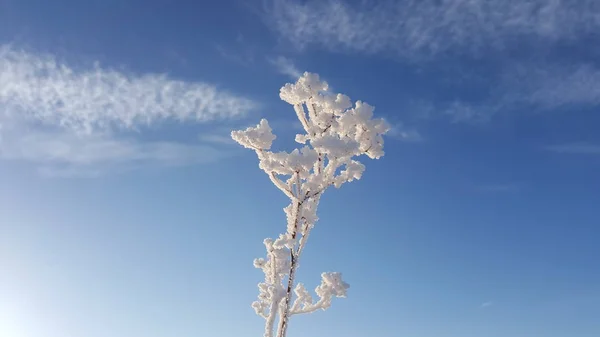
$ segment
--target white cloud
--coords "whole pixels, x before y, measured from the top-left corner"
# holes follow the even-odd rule
[[[187,82],[170,79],[165,75],[154,74],[137,76],[98,67],[90,70],[78,71],[58,62],[51,56],[34,54],[15,50],[5,46],[0,49],[0,100],[5,116],[18,114],[21,118],[61,127],[76,131],[90,132],[95,129],[124,128],[132,128],[138,125],[150,124],[168,119],[200,122],[218,119],[240,117],[255,105],[252,101],[218,90],[215,86],[200,82]]]
[[[542,63],[539,64],[513,65],[504,69],[501,76],[491,85],[492,89],[489,96],[476,102],[458,99],[450,102],[413,102],[413,110],[418,117],[429,118],[435,115],[447,115],[453,122],[474,124],[489,122],[496,114],[516,112],[525,113],[547,113],[564,111],[567,107],[572,114],[573,109],[583,109],[600,106],[600,69],[589,64],[569,65]]]
[[[220,44],[216,46],[217,52],[223,57],[234,63],[238,64],[242,66],[250,66],[254,63],[257,52],[257,48],[249,41],[245,38],[243,34],[239,33],[236,38],[234,42],[225,44]]]
[[[227,120],[242,117],[256,105],[253,101],[227,92],[207,83],[179,81],[159,74],[133,75],[96,66],[92,69],[78,70],[58,61],[50,55],[40,55],[15,49],[4,45],[0,50],[0,159],[31,162],[43,167],[46,172],[97,172],[118,167],[135,167],[147,164],[174,166],[207,162],[223,157],[220,152],[206,145],[174,142],[167,140],[148,142],[133,136],[132,130],[138,130],[145,126],[154,125],[167,121],[202,123],[217,120]]]
[[[573,154],[596,155],[600,155],[600,144],[595,144],[584,142],[578,142],[574,143],[570,143],[550,146],[545,147],[546,150],[559,153],[568,154]]]
[[[230,145],[237,145],[237,143],[233,140],[229,134],[229,133],[225,134],[207,133],[203,133],[198,136],[198,139],[203,142],[215,144]],[[231,130],[228,131],[231,132]]]
[[[482,104],[468,104],[462,101],[454,101],[442,109],[443,113],[451,117],[453,123],[481,123],[489,121],[489,120],[496,111],[496,110],[491,107],[491,103],[490,106]]]
[[[590,64],[570,65],[566,66],[545,64],[536,66],[521,67],[512,72],[512,78],[507,80],[505,86],[512,88],[507,96],[506,100],[516,100],[536,105],[543,109],[554,109],[567,106],[594,106],[600,104],[600,70]]]
[[[184,144],[166,141],[142,142],[129,138],[117,138],[100,135],[79,135],[64,133],[36,132],[28,132],[27,134],[17,138],[10,143],[0,142],[0,148],[5,159],[23,159],[31,162],[91,166],[105,164],[117,164],[123,162],[159,162],[164,165],[181,165],[190,163],[211,161],[220,156],[217,150],[206,146]]]
[[[419,142],[423,140],[423,138],[419,132],[413,129],[406,128],[401,124],[392,124],[391,128],[387,134],[389,137],[403,141],[410,142]]]
[[[489,307],[493,305],[493,302],[485,302],[480,305],[481,308],[485,308]]]
[[[387,0],[383,1],[299,0],[269,0],[265,12],[266,22],[275,34],[299,49],[314,47],[335,52],[350,52],[391,55],[410,61],[428,60],[435,56],[452,55],[491,56],[488,60],[498,66],[484,75],[483,79],[491,89],[488,97],[475,102],[456,97],[446,102],[435,102],[435,106],[420,106],[422,115],[445,116],[458,123],[488,122],[496,114],[514,111],[548,111],[571,107],[591,107],[600,105],[600,69],[591,64],[577,64],[581,58],[569,65],[548,63],[548,60],[565,60],[558,47],[589,44],[600,29],[600,8],[595,0],[562,1],[558,0],[512,0],[498,1],[476,0]],[[517,48],[518,53],[506,53],[502,61],[498,61],[497,51]],[[525,48],[529,60],[539,57],[534,61],[525,61],[522,57]],[[461,66],[461,72],[475,71]],[[472,92],[465,94],[472,97]]]
[[[36,164],[42,173],[49,175],[66,175],[93,176],[108,172],[129,170],[149,166],[174,167],[212,162],[228,156],[228,153],[200,144],[186,144],[168,141],[142,142],[132,138],[101,135],[85,135],[61,132],[33,131],[18,137],[3,137],[0,147],[1,158],[5,160],[19,160]]]
[[[486,48],[501,49],[518,39],[545,42],[569,41],[586,34],[594,34],[600,27],[600,9],[595,0],[570,1],[524,0],[487,1],[483,0],[450,0],[446,1],[420,0],[361,2],[351,4],[337,0],[312,0],[306,1],[284,0],[271,0],[267,10],[267,19],[272,29],[284,39],[301,48],[312,45],[335,51],[346,50],[368,53],[391,52],[407,57],[432,55],[442,52],[477,53]]]
[[[277,57],[269,60],[276,68],[278,72],[282,74],[290,77],[295,80],[296,80],[303,74],[295,65],[291,60],[287,58],[282,56]]]

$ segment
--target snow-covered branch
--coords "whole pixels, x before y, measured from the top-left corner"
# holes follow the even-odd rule
[[[298,283],[294,291],[296,295],[296,299],[290,312],[291,315],[306,313],[311,313],[320,309],[325,310],[330,307],[332,298],[334,297],[346,297],[349,285],[342,280],[342,274],[340,273],[330,272],[321,274],[322,279],[321,283],[315,290],[320,299],[314,304],[312,298],[302,283]]]
[[[265,319],[265,337],[285,337],[289,320],[292,315],[328,309],[334,297],[346,297],[349,285],[343,281],[340,273],[330,272],[321,274],[321,284],[314,290],[319,298],[315,303],[302,283],[295,285],[295,275],[301,255],[310,233],[318,219],[316,212],[322,195],[329,186],[340,187],[344,184],[361,178],[366,167],[356,158],[363,155],[376,160],[383,155],[383,135],[390,129],[384,119],[373,119],[373,107],[359,100],[352,105],[350,98],[342,94],[329,93],[327,83],[320,80],[318,74],[304,73],[295,84],[285,84],[280,91],[280,98],[292,105],[305,133],[297,134],[295,140],[303,146],[290,152],[270,152],[272,143],[276,138],[266,119],[262,119],[257,126],[232,132],[231,137],[241,145],[256,152],[259,160],[259,166],[268,176],[275,186],[290,199],[290,204],[284,208],[288,229],[275,240],[267,239],[263,242],[267,251],[266,258],[255,259],[254,265],[265,273],[265,280],[259,284],[259,297],[252,305],[258,315]],[[275,329],[276,318],[278,323]]]

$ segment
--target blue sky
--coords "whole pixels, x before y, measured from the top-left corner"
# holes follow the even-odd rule
[[[0,22],[0,337],[76,337],[259,336],[264,322],[251,309],[262,274],[252,266],[252,259],[263,255],[262,239],[285,231],[283,208],[287,201],[259,169],[254,154],[230,142],[228,132],[268,118],[278,136],[277,146],[290,150],[297,127],[291,107],[278,99],[278,89],[303,70],[319,73],[333,89],[376,106],[376,113],[395,126],[386,140],[384,159],[369,162],[362,180],[324,194],[319,211],[320,218],[303,257],[298,278],[314,289],[322,271],[340,271],[351,286],[347,299],[337,299],[330,310],[292,319],[289,336],[538,337],[588,337],[600,335],[599,203],[600,199],[600,43],[600,6],[594,1],[402,1],[360,2],[267,0],[255,2],[1,0]]]

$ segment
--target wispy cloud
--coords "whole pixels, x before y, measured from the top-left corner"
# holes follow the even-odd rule
[[[269,62],[275,66],[277,71],[282,74],[290,77],[295,80],[299,78],[303,74],[295,65],[292,60],[282,56],[277,56],[279,57],[269,59]]]
[[[233,43],[225,44],[220,44],[216,46],[217,52],[223,57],[233,62],[243,66],[249,66],[253,64],[255,60],[256,50],[251,43],[250,44],[244,36],[240,32]]]
[[[495,303],[491,302],[485,302],[481,304],[480,307],[481,308],[487,308],[493,305]]]
[[[231,137],[228,133],[219,134],[215,133],[203,133],[198,136],[198,139],[203,142],[211,144],[230,145],[237,145],[237,144]]]
[[[510,91],[506,96],[506,100],[516,100],[535,105],[542,109],[554,109],[563,107],[584,106],[594,106],[600,104],[600,69],[590,64],[568,65],[569,66],[543,64],[536,66],[521,66],[509,74],[510,78],[506,79],[504,86],[513,88],[514,92]]]
[[[502,49],[520,39],[531,42],[550,43],[572,40],[600,30],[600,9],[594,0],[569,1],[521,0],[490,1],[480,0],[458,0],[450,1],[416,0],[372,2],[345,2],[337,0],[316,1],[270,0],[267,9],[268,23],[276,34],[301,48],[312,45],[335,51],[345,50],[368,53],[389,52],[408,57],[434,55],[441,52],[468,53],[477,53],[484,49]]]
[[[415,114],[427,118],[446,116],[456,123],[485,123],[493,119],[495,114],[517,112],[542,113],[557,112],[575,109],[584,109],[600,106],[600,69],[590,64],[569,65],[542,63],[536,65],[528,64],[512,65],[503,69],[501,76],[491,78],[489,84],[492,88],[489,95],[476,102],[458,99],[448,102],[417,102],[413,103]]]
[[[29,162],[35,164],[41,172],[47,175],[60,176],[72,175],[83,176],[95,176],[105,172],[124,171],[150,166],[169,167],[176,167],[213,162],[230,154],[207,145],[197,144],[187,144],[169,141],[163,141],[143,142],[130,137],[118,137],[92,134],[85,135],[61,132],[33,131],[18,137],[11,137],[6,141],[6,136],[0,144],[0,152],[2,160],[17,160]]]
[[[489,67],[482,78],[490,88],[487,98],[483,92],[474,103],[472,90],[463,97],[443,97],[449,101],[437,101],[431,106],[421,106],[422,113],[430,116],[444,116],[457,123],[484,123],[493,119],[496,114],[516,111],[544,112],[574,107],[594,107],[600,105],[600,69],[592,63],[581,63],[584,58],[573,59],[568,65],[552,62],[566,59],[556,51],[562,46],[589,42],[600,28],[600,8],[595,0],[566,1],[554,0],[514,0],[498,1],[476,0],[386,0],[377,2],[330,0],[267,0],[264,12],[267,24],[280,39],[297,48],[317,48],[333,52],[347,52],[391,56],[409,63],[431,60],[441,60],[448,56],[493,56],[486,58],[496,67]],[[506,54],[499,62],[498,52],[518,50]],[[460,74],[470,70],[460,65]]]
[[[80,167],[90,171],[122,165],[134,166],[140,163],[154,163],[162,165],[181,165],[211,161],[221,157],[217,151],[204,145],[173,142],[168,140],[150,142],[142,141],[135,133],[128,132],[167,121],[200,123],[240,118],[257,105],[253,101],[219,89],[213,85],[201,82],[189,82],[172,79],[165,75],[153,74],[135,75],[95,66],[91,69],[76,69],[60,62],[50,55],[42,55],[15,49],[4,45],[0,50],[0,159],[29,161],[45,167],[63,167],[76,172]]]
[[[391,128],[387,134],[388,137],[399,140],[409,142],[419,142],[423,141],[423,137],[418,131],[414,129],[407,128],[402,124],[398,123],[396,124],[392,124]]]
[[[77,131],[90,132],[96,129],[121,128],[131,128],[171,119],[175,120],[202,122],[243,116],[248,110],[254,107],[254,103],[250,100],[219,90],[215,86],[200,82],[188,82],[170,79],[165,75],[152,74],[139,76],[126,74],[113,70],[96,67],[90,70],[78,71],[56,61],[52,56],[35,54],[15,50],[8,47],[1,47],[0,55],[0,104],[2,104],[4,117],[21,118]]]
[[[483,104],[469,104],[463,101],[456,100],[448,104],[442,108],[441,112],[451,118],[452,122],[457,123],[484,123],[489,121],[492,116],[496,113],[496,109],[493,107],[494,103],[490,103],[489,105]]]
[[[600,155],[600,144],[595,144],[584,142],[577,142],[575,143],[570,143],[557,145],[553,145],[545,147],[546,150],[558,153],[569,154],[595,155]]]

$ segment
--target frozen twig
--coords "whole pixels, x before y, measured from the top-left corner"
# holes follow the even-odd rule
[[[349,285],[343,281],[341,273],[331,272],[321,274],[321,284],[314,290],[319,298],[315,303],[302,283],[295,284],[296,269],[310,233],[318,219],[316,212],[322,195],[329,186],[341,187],[344,183],[360,179],[365,168],[363,164],[353,158],[364,155],[375,160],[383,156],[383,136],[390,128],[383,119],[373,119],[373,107],[358,100],[353,106],[348,96],[328,92],[328,85],[315,74],[304,73],[295,84],[287,84],[279,90],[281,99],[292,105],[305,132],[296,136],[296,141],[304,146],[289,152],[270,152],[271,144],[276,138],[266,119],[262,119],[257,126],[232,132],[231,137],[241,145],[255,151],[259,159],[259,167],[266,172],[273,184],[290,199],[290,203],[284,210],[287,220],[287,231],[276,240],[266,239],[264,243],[267,251],[266,259],[256,259],[253,264],[265,273],[265,280],[259,284],[259,297],[252,305],[258,315],[265,319],[265,337],[285,337],[290,316],[329,308],[333,297],[346,297]],[[278,317],[277,329],[274,323]]]

